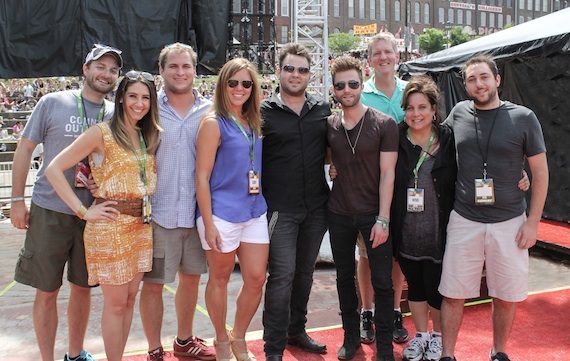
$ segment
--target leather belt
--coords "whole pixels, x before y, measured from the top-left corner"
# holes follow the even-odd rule
[[[110,199],[96,198],[95,200],[95,204],[99,204],[108,201],[113,201],[118,203],[110,206],[116,209],[122,214],[129,215],[135,217],[142,217],[142,199],[130,200],[114,200]]]

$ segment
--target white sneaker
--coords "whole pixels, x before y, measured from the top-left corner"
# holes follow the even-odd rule
[[[424,356],[424,351],[428,345],[428,339],[424,339],[421,334],[418,333],[408,344],[408,346],[404,349],[403,354],[403,361],[421,361]]]
[[[442,340],[441,336],[434,336],[432,335],[430,339],[426,351],[425,349],[424,360],[429,361],[435,361],[440,360],[442,352]]]

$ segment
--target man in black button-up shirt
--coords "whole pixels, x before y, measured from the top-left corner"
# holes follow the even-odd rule
[[[327,129],[326,120],[330,113],[329,104],[305,92],[311,76],[310,69],[311,60],[308,49],[298,44],[288,44],[282,50],[279,60],[279,87],[261,104],[263,141],[262,186],[268,206],[270,240],[269,275],[266,287],[264,311],[263,315],[265,350],[267,360],[280,361],[287,343],[298,346],[309,352],[326,353],[326,346],[310,338],[305,331],[307,304],[312,286],[315,263],[326,228],[326,206],[329,190],[325,179],[324,166],[327,147]]]

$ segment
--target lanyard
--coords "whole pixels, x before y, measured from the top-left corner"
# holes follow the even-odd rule
[[[141,131],[139,130],[138,132],[142,150],[143,156],[143,160],[140,159],[134,146],[131,141],[131,148],[137,160],[140,172],[140,176],[142,180],[145,187],[148,185],[146,173],[147,159],[146,143],[145,142]]]
[[[478,148],[483,159],[483,179],[487,179],[487,161],[490,141],[492,133],[501,105],[497,109],[494,116],[489,134],[486,145],[485,154],[483,154],[478,135],[477,120],[477,110],[474,105],[474,117],[473,117],[475,128],[477,142]]]
[[[79,118],[81,119],[83,127],[83,132],[85,132],[88,128],[87,124],[87,120],[84,116],[84,110],[85,108],[82,96],[81,91],[80,91],[77,97],[78,97],[78,108]],[[100,123],[103,119],[104,114],[105,110],[105,101],[104,100],[102,106],[101,106],[98,114],[97,123]]]
[[[252,128],[252,140],[250,143],[250,139],[242,125],[236,118],[233,114],[230,114],[232,119],[234,122],[238,127],[246,139],[248,143],[250,159],[251,160],[252,170],[255,170],[254,161],[254,154],[255,138],[255,134]]]
[[[435,133],[433,129],[432,130],[431,135],[425,150],[422,152],[420,158],[419,158],[415,167],[413,170],[414,178],[414,188],[417,189],[418,176],[419,170],[425,159],[432,144],[435,137]],[[408,127],[407,133],[407,137],[411,142],[410,135],[410,130]]]

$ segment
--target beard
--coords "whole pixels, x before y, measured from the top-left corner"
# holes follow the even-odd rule
[[[348,99],[338,98],[339,103],[341,104],[343,108],[353,107],[357,105],[359,103],[361,96],[360,94],[354,96],[353,97]]]
[[[307,87],[307,85],[303,86],[297,90],[297,89],[291,87],[289,84],[285,83],[280,83],[280,92],[286,94],[290,96],[299,96],[304,95]]]
[[[101,94],[105,95],[109,93],[113,90],[115,83],[105,84],[98,82],[98,81],[91,78],[86,77],[85,80],[85,84],[91,89]]]
[[[489,92],[487,97],[481,97],[473,96],[471,97],[473,101],[475,106],[478,108],[485,108],[492,104],[492,103],[497,101],[498,97],[498,90],[495,88],[494,90]]]

